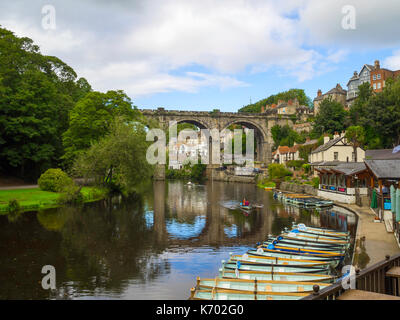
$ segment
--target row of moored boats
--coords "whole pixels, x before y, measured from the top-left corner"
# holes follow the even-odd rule
[[[231,254],[228,261],[223,260],[218,276],[214,279],[205,279],[197,278],[196,287],[191,289],[191,299],[210,300],[286,300],[299,299],[310,294],[314,285],[318,285],[322,289],[339,280],[335,275],[335,271],[342,262],[348,252],[350,244],[350,232],[342,232],[330,229],[307,227],[303,224],[294,224],[291,230],[286,229],[277,237],[270,236],[262,243],[257,243],[257,247],[253,248],[242,255]]]
[[[332,206],[333,206],[333,201],[320,199],[313,196],[301,194],[295,194],[279,192],[274,192],[274,198],[280,200],[285,203],[301,207],[308,208],[328,208]]]

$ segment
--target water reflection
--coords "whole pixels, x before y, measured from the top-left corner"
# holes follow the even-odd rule
[[[0,216],[0,280],[2,284],[0,291],[0,299],[39,299],[54,298],[74,299],[113,298],[134,299],[186,299],[196,276],[215,278],[220,266],[220,260],[227,259],[229,252],[240,254],[270,234],[278,235],[284,227],[290,227],[294,221],[316,226],[333,227],[343,230],[355,228],[355,222],[345,214],[331,211],[323,212],[303,210],[293,207],[286,207],[272,198],[272,194],[248,184],[208,183],[204,186],[188,187],[180,182],[155,182],[144,189],[143,194],[125,199],[118,197],[79,207],[68,207],[24,214],[14,217]],[[265,206],[246,217],[241,211],[229,210],[221,202],[238,201],[244,198]],[[55,266],[57,273],[57,290],[50,292],[43,290],[40,285],[42,277],[41,268],[47,264]]]

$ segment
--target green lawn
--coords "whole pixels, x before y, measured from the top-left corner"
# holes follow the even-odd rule
[[[62,193],[59,193],[44,191],[38,188],[31,188],[29,189],[1,190],[0,191],[0,212],[4,213],[8,212],[8,204],[10,200],[17,199],[23,211],[41,209],[55,207],[59,206],[57,200]],[[81,190],[82,193],[86,202],[100,200],[104,195],[93,187],[83,187]]]

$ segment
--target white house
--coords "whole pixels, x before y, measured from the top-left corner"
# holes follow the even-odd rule
[[[310,159],[309,159],[311,164],[314,168],[335,166],[341,163],[355,162],[355,156],[353,146],[349,143],[345,137],[345,131],[341,134],[335,133],[334,138],[330,139],[328,135],[325,135],[324,140],[324,144],[318,147],[318,148],[311,152]],[[365,151],[359,147],[356,149],[357,155],[357,162],[363,162],[365,155]]]

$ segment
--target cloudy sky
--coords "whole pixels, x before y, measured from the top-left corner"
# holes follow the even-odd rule
[[[163,107],[168,109],[209,110],[218,108],[222,111],[235,111],[250,101],[254,102],[275,93],[292,88],[303,88],[310,97],[314,98],[319,88],[326,92],[340,82],[345,87],[349,78],[366,63],[373,64],[374,60],[379,59],[382,67],[400,69],[400,0],[262,0],[258,1],[232,0],[112,0],[0,0],[0,25],[11,30],[20,36],[28,36],[38,44],[44,54],[57,56],[74,68],[80,76],[87,78],[95,90],[106,91],[112,89],[123,89],[141,109]],[[349,5],[355,10],[355,29],[343,28],[343,19],[350,28],[353,22],[345,17],[351,17],[346,9]],[[50,18],[46,5],[51,5],[55,10],[55,29],[48,29]]]

